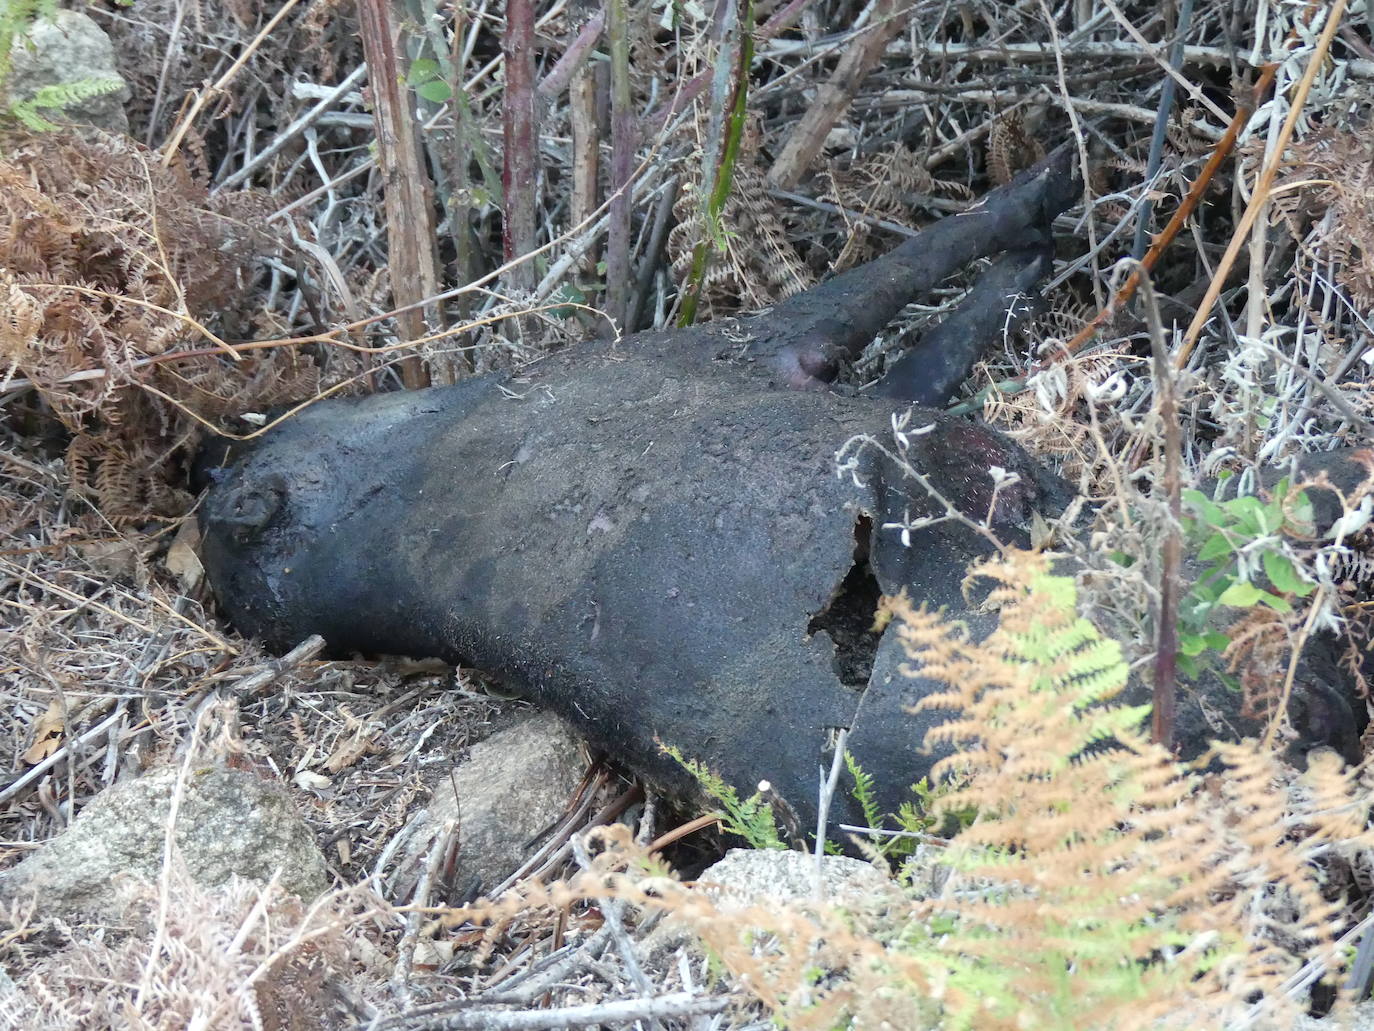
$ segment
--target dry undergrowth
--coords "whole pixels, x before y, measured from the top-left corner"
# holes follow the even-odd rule
[[[246,314],[243,296],[255,278],[257,262],[277,245],[261,225],[266,199],[247,191],[210,198],[206,187],[185,167],[163,168],[155,154],[112,135],[52,135],[36,139],[0,141],[0,358],[9,382],[22,376],[40,392],[41,404],[29,418],[55,417],[68,437],[66,455],[72,490],[84,492],[111,521],[128,521],[183,514],[192,499],[176,486],[199,427],[177,407],[189,405],[205,420],[306,396],[318,389],[319,373],[310,355],[294,350],[273,350],[229,364],[222,353],[173,364],[148,365],[147,359],[206,346],[212,321],[227,336],[253,335],[269,326],[235,323]],[[71,374],[92,371],[100,375],[76,380]]]
[[[156,935],[103,933],[95,926],[71,929],[72,946],[36,963],[24,973],[23,991],[0,998],[0,1026],[46,1031],[75,1028],[194,1028],[247,1027],[273,1029],[342,1027],[366,1019],[373,1010],[368,1000],[387,973],[384,932],[395,923],[387,906],[364,887],[332,892],[308,906],[271,884],[262,886],[239,881],[206,892],[175,868],[162,891],[151,885],[139,901],[151,911],[163,910]]]
[[[1166,327],[1188,323],[1263,166],[1281,159],[1265,233],[1253,233],[1179,384],[1185,467],[1202,476],[1233,469],[1242,485],[1258,465],[1368,437],[1374,398],[1363,371],[1371,319],[1369,93],[1374,63],[1367,21],[1350,15],[1319,65],[1292,146],[1280,153],[1276,137],[1316,46],[1324,4],[1197,4],[1160,163],[1146,162],[1165,72],[1154,47],[1173,33],[1173,4],[869,5],[819,0],[800,5],[756,4],[761,20],[790,9],[796,20],[758,40],[748,105],[753,132],[718,232],[730,245],[707,284],[706,310],[726,314],[888,249],[901,231],[954,212],[1041,148],[1080,138],[1090,178],[1084,207],[1063,217],[1049,313],[1025,339],[1007,338],[970,382],[971,403],[1100,501],[1080,600],[1144,656],[1163,517],[1152,495],[1158,422],[1144,330],[1130,311],[1109,324],[1099,344],[1040,368],[1106,301],[1145,199],[1154,201],[1156,230],[1197,177],[1245,87],[1249,54],[1282,61],[1276,84],[1190,224],[1154,271]],[[303,2],[259,39],[280,4],[141,2],[93,7],[134,87],[133,136],[151,148],[189,128],[168,169],[158,151],[102,137],[7,140],[0,149],[0,467],[0,665],[3,863],[60,831],[102,785],[174,753],[210,695],[262,670],[263,655],[218,624],[191,565],[167,552],[188,504],[184,468],[196,428],[353,379],[364,389],[392,383],[366,356],[319,341],[224,356],[214,342],[310,336],[386,312],[387,241],[366,96],[359,85],[306,131],[285,129],[362,62],[352,4]],[[312,662],[238,704],[251,757],[288,778],[342,882],[377,874],[438,771],[493,719],[491,701],[369,665]],[[632,5],[629,95],[639,118],[630,235],[644,326],[675,320],[685,254],[707,231],[693,187],[710,176],[713,84],[678,102],[721,56],[709,5]],[[211,899],[177,894],[212,918],[170,928],[186,981],[137,966],[141,938],[57,928],[36,913],[10,970],[55,988],[37,1001],[58,1027],[77,1025],[71,976],[96,985],[92,1015],[150,976],[166,995],[159,1026],[179,1026],[193,996],[231,1027],[255,1027],[245,970],[306,925],[303,913],[268,893],[274,936],[258,936],[242,895]],[[503,6],[419,2],[410,9],[428,35],[415,52],[460,55],[460,103],[422,103],[447,288],[502,265],[501,119]],[[804,1023],[854,1006],[903,1026],[913,985],[931,986],[932,970],[894,953],[894,917],[867,936],[852,914],[755,914],[785,947],[731,938],[747,921],[720,922],[710,901],[662,882],[647,908],[678,907],[761,999]],[[438,306],[444,327],[538,303],[604,302],[606,219],[582,220],[610,196],[603,59],[594,59],[581,82],[545,97],[533,203],[543,245],[532,293],[499,277]],[[393,1008],[504,989],[528,1006],[645,994],[609,939],[597,905],[522,913],[495,938],[490,966],[476,962],[472,932],[446,939],[415,997],[394,989]],[[1316,797],[1339,803],[1340,775],[1326,768],[1307,802],[1288,774],[1242,757],[1233,782],[1167,780],[1184,809],[1214,789],[1219,848],[1245,870],[1243,831],[1267,832]],[[896,11],[903,24],[866,73],[838,84],[851,93],[793,191],[775,190],[767,174],[834,73],[864,43],[863,24]],[[578,313],[557,310],[458,338],[474,369],[494,368],[584,332]],[[290,954],[281,969],[310,987],[317,957],[346,981],[369,922],[332,903],[319,912],[320,951]],[[1283,667],[1305,613],[1240,628],[1250,680]],[[859,363],[854,381],[876,377],[890,351],[958,299],[964,278],[911,310]],[[583,6],[538,4],[536,45],[541,76],[574,44]],[[1244,937],[1269,904],[1235,915],[1254,887],[1240,881],[1189,912]],[[1309,893],[1304,940],[1243,939],[1283,968],[1331,933]],[[1300,889],[1320,840],[1294,832],[1293,849],[1255,853]],[[1368,604],[1367,575],[1328,602],[1356,639]],[[675,959],[652,971],[655,986],[701,992],[702,966]],[[365,975],[381,986],[401,968],[394,935],[362,958]],[[572,927],[567,965],[511,988],[531,958],[554,949]],[[386,322],[331,336],[331,342],[396,344]],[[247,925],[241,964],[213,952]],[[675,236],[664,197],[673,179],[683,184]],[[1370,891],[1354,884],[1343,927],[1358,919]],[[454,359],[444,339],[427,346],[436,374]],[[241,67],[197,109],[189,94],[234,70]],[[568,201],[591,153],[588,203]],[[380,870],[385,896],[404,902],[396,871]],[[622,842],[599,861],[623,866],[638,854]],[[1113,550],[1147,557],[1132,570],[1104,561]],[[304,1022],[331,1020],[308,998],[295,1007]],[[812,984],[819,956],[834,964],[835,978]],[[568,897],[600,897],[599,882],[582,882]],[[300,1000],[289,984],[261,1002]],[[273,142],[277,156],[239,176]],[[1267,777],[1283,788],[1256,799]]]

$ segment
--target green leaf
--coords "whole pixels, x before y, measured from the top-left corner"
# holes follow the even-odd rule
[[[1179,653],[1189,657],[1198,655],[1208,647],[1204,635],[1189,633],[1179,633]]]
[[[560,301],[568,302],[568,306],[560,306],[553,309],[549,313],[552,317],[565,320],[577,316],[578,308],[573,305],[584,305],[587,300],[586,294],[574,283],[566,281],[552,297]]]
[[[1269,532],[1263,529],[1265,520],[1264,504],[1259,499],[1250,495],[1245,495],[1225,503],[1226,512],[1234,521],[1235,527],[1253,537]]]
[[[1305,587],[1311,587],[1299,577],[1290,559],[1276,552],[1266,551],[1262,555],[1262,562],[1265,573],[1273,587],[1284,593],[1299,593]]]
[[[448,83],[440,79],[433,79],[416,87],[416,93],[423,98],[433,103],[440,104],[447,102],[454,94]]]
[[[411,63],[406,80],[407,84],[413,86],[427,82],[437,77],[439,67],[437,61],[427,58],[419,58]]]
[[[1204,544],[1198,553],[1197,559],[1202,562],[1209,563],[1232,553],[1233,549],[1231,543],[1223,533],[1218,532],[1213,534]]]
[[[1218,652],[1222,652],[1231,644],[1231,640],[1227,634],[1219,631],[1210,631],[1204,635],[1208,647],[1213,650]]]
[[[1301,491],[1288,505],[1286,526],[1290,533],[1297,536],[1311,537],[1315,532],[1315,522],[1313,506],[1305,491]]]
[[[1284,614],[1288,614],[1292,612],[1292,607],[1286,598],[1267,592],[1261,592],[1261,596],[1260,600],[1266,605],[1275,611]]]
[[[1249,583],[1239,581],[1232,584],[1221,594],[1217,600],[1220,604],[1236,607],[1252,607],[1266,596],[1266,592]]]
[[[1192,588],[1189,595],[1200,605],[1210,605],[1216,602],[1230,581],[1230,575],[1221,575],[1227,571],[1221,567],[1210,569],[1204,575]]]
[[[1197,512],[1202,521],[1212,526],[1221,526],[1227,523],[1222,508],[1201,492],[1195,489],[1188,489],[1181,492],[1181,499],[1191,508]]]
[[[1272,502],[1261,510],[1260,519],[1263,530],[1266,534],[1274,533],[1280,529],[1284,522],[1284,515],[1281,502]]]

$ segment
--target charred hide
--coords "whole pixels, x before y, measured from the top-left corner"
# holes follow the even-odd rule
[[[537,703],[558,711],[614,756],[674,792],[694,787],[660,742],[704,762],[746,793],[767,778],[808,823],[814,816],[819,767],[828,767],[836,729],[849,728],[849,747],[887,792],[891,807],[935,759],[917,750],[932,715],[908,713],[924,684],[900,675],[897,645],[871,630],[878,594],[905,590],[922,603],[961,612],[976,633],[991,629],[960,593],[969,563],[990,550],[985,537],[951,520],[903,536],[902,525],[945,509],[910,473],[914,468],[948,501],[1007,541],[1020,541],[1033,511],[1052,511],[1066,499],[1062,487],[1009,441],[981,425],[908,403],[942,401],[966,374],[982,345],[1035,305],[1034,285],[1047,269],[1051,222],[1077,195],[1070,156],[1062,151],[962,214],[935,224],[887,256],[749,318],[571,348],[516,374],[481,377],[452,387],[319,403],[217,468],[206,508],[205,562],[219,604],[239,628],[282,650],[317,632],[337,651],[432,656],[498,673]],[[908,301],[978,256],[1002,254],[951,320],[900,361],[874,397],[829,389],[827,383]],[[885,444],[849,447],[854,465],[837,476],[836,454],[857,437]],[[905,416],[906,468],[893,452],[894,416]],[[1014,475],[1016,483],[995,491],[992,468]],[[841,801],[833,816],[860,819]]]
[[[748,390],[731,376],[701,377],[662,358],[629,353],[545,364],[520,381],[479,380],[455,388],[386,395],[310,409],[278,430],[212,492],[207,511],[206,562],[220,603],[239,628],[282,650],[317,632],[339,650],[433,656],[499,673],[537,703],[556,709],[612,754],[678,791],[688,787],[656,742],[672,743],[747,789],[766,777],[804,810],[833,728],[854,727],[856,752],[865,737],[890,734],[918,777],[920,724],[900,711],[908,680],[890,678],[897,657],[884,656],[882,720],[856,725],[878,643],[869,632],[878,593],[906,588],[930,604],[963,607],[959,586],[969,562],[987,549],[980,537],[947,524],[917,534],[909,549],[882,524],[939,511],[892,463],[869,451],[855,480],[835,476],[835,450],[854,434],[890,435],[890,405],[814,392]],[[942,488],[981,518],[991,498],[990,464],[1021,472],[1024,482],[999,498],[994,527],[1010,538],[1044,499],[1034,468],[1017,449],[983,428],[923,413],[916,459]]]

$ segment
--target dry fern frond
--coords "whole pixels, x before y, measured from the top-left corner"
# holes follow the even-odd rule
[[[957,746],[940,765],[948,787],[932,799],[936,812],[976,812],[976,819],[939,853],[952,875],[939,899],[875,899],[873,907],[841,910],[821,903],[739,909],[667,877],[657,859],[633,844],[627,828],[610,831],[594,869],[560,885],[526,884],[511,896],[448,912],[450,921],[477,921],[501,929],[535,909],[609,897],[675,915],[788,1027],[1038,1029],[1223,1027],[1261,1003],[1281,1017],[1296,1005],[1278,989],[1284,978],[1309,958],[1333,968],[1339,903],[1325,898],[1314,862],[1326,854],[1362,854],[1370,844],[1365,786],[1332,755],[1319,755],[1298,781],[1254,744],[1218,746],[1227,772],[1204,777],[1174,760],[1136,730],[1145,710],[1112,704],[1128,675],[1118,647],[1077,614],[1073,581],[1052,574],[1047,556],[1018,552],[976,571],[995,583],[988,603],[1000,607],[1001,626],[983,642],[971,642],[960,628],[900,600],[890,602],[902,643],[922,677],[946,685],[921,704],[951,713],[932,736]]]
[[[1103,703],[1126,683],[1119,651],[1076,615],[1072,580],[1050,574],[1046,556],[1018,554],[981,571],[996,582],[990,601],[1001,607],[1001,627],[986,641],[972,648],[928,614],[903,612],[902,638],[924,673],[950,685],[921,704],[959,714],[935,733],[957,749],[936,771],[959,776],[937,807],[949,811],[976,809],[979,819],[952,844],[964,874],[1005,888],[943,908],[960,926],[948,940],[952,950],[973,955],[985,976],[958,1007],[985,1028],[989,1004],[1010,1022],[1028,999],[1049,1018],[1036,1026],[1073,1026],[1074,1014],[1093,1013],[1094,1026],[1128,1028],[1180,1021],[1188,1026],[1222,1026],[1262,992],[1280,1007],[1279,982],[1309,957],[1333,964],[1339,904],[1323,899],[1312,863],[1330,837],[1364,840],[1368,806],[1359,804],[1355,774],[1323,760],[1305,778],[1308,800],[1275,788],[1287,779],[1275,756],[1252,743],[1216,746],[1228,769],[1204,791],[1204,781],[1134,729],[1144,712]],[[1340,814],[1332,823],[1307,803],[1318,794]]]
[[[1106,439],[1121,425],[1117,413],[1123,405],[1115,402],[1135,387],[1127,370],[1143,363],[1123,349],[1109,348],[1076,354],[1052,363],[1030,381],[1031,390],[1004,394],[994,389],[984,402],[983,417],[1033,453],[1043,457],[1053,456],[1062,475],[1085,484],[1086,489],[1115,482],[1107,467],[1120,458],[1107,450]],[[987,362],[975,374],[996,384],[1006,374],[989,370]],[[1066,310],[1057,316],[1070,326],[1075,315]]]
[[[1016,173],[1035,164],[1045,156],[1044,144],[1027,133],[1023,117],[1016,111],[1004,113],[996,119],[989,135],[987,153],[987,167],[989,176],[994,184],[1000,186],[1008,184]]]
[[[935,177],[929,172],[921,155],[904,144],[898,143],[861,158],[847,168],[830,170],[826,178],[829,185],[822,197],[842,207],[858,211],[863,214],[905,224],[910,223],[914,195],[927,195],[964,201],[972,198],[973,194],[964,183]],[[889,245],[884,241],[870,241],[866,246],[850,257],[850,265],[873,258]],[[845,249],[852,249],[859,241],[853,239],[855,228],[851,226],[851,238]]]
[[[1282,686],[1288,662],[1294,627],[1290,626],[1292,619],[1266,606],[1257,606],[1248,610],[1224,632],[1231,642],[1222,653],[1231,673],[1238,674],[1242,690],[1241,717],[1267,721],[1273,717],[1282,698]]]
[[[712,252],[704,279],[700,311],[710,317],[764,307],[813,285],[813,278],[789,240],[787,231],[777,214],[777,203],[768,193],[769,186],[758,158],[759,134],[757,124],[747,124],[734,171],[730,193],[720,217],[723,248]],[[688,282],[696,243],[712,235],[704,216],[706,206],[701,195],[703,179],[698,150],[687,164],[695,170],[685,184],[673,209],[677,223],[667,238],[674,274],[681,286]],[[699,121],[705,117],[698,107],[698,135],[705,130]]]
[[[1349,290],[1357,307],[1367,311],[1374,306],[1374,144],[1367,124],[1362,127],[1321,129],[1293,146],[1298,159],[1283,180],[1273,188],[1274,204],[1288,221],[1298,239],[1309,241],[1308,260],[1312,259],[1310,248],[1323,252],[1323,261],[1332,261],[1336,281]]]
[[[247,192],[216,201],[183,167],[164,168],[154,155],[128,140],[109,136],[45,134],[41,139],[7,138],[0,154],[0,296],[6,314],[0,318],[0,360],[7,376],[22,376],[32,382],[72,440],[69,464],[76,485],[114,522],[184,511],[187,497],[167,485],[175,479],[175,453],[190,440],[191,422],[176,406],[187,406],[207,420],[252,404],[265,405],[313,394],[319,377],[313,361],[296,352],[251,358],[232,365],[218,354],[163,366],[140,363],[190,343],[204,347],[200,328],[250,307],[254,260],[276,244],[260,227],[264,202]],[[70,379],[73,373],[101,372],[97,378]]]

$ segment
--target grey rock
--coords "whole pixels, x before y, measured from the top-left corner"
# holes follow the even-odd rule
[[[721,859],[701,873],[697,881],[701,889],[709,894],[718,911],[744,910],[755,906],[772,910],[789,906],[803,911],[816,902],[839,907],[848,912],[877,915],[902,902],[900,889],[886,873],[856,858],[828,855],[821,858],[822,892],[819,898],[816,893],[816,858],[812,855],[790,850],[732,849]],[[673,916],[655,928],[644,942],[643,948],[652,963],[664,963],[667,956],[685,948],[695,955],[701,954],[695,934],[679,919]]]
[[[718,902],[743,906],[814,899],[816,882],[816,857],[795,851],[732,849],[723,858],[703,872],[699,880],[713,886]],[[868,901],[889,896],[895,887],[888,876],[868,863],[842,856],[825,856],[821,858],[823,886],[821,899],[842,905],[847,901]]]
[[[12,69],[7,86],[10,101],[31,99],[41,87],[95,79],[120,81],[121,88],[65,107],[60,113],[44,110],[39,113],[53,121],[88,124],[112,133],[127,134],[129,127],[124,105],[131,96],[130,88],[116,70],[114,48],[109,38],[94,20],[80,11],[60,10],[53,19],[38,18],[27,35],[17,40],[12,51]]]
[[[585,770],[578,738],[562,720],[549,713],[537,713],[473,746],[467,758],[439,782],[421,824],[413,825],[402,851],[401,869],[413,872],[420,868],[445,823],[458,821],[458,867],[452,883],[459,892],[490,891],[518,868],[539,845],[530,841],[561,817]]]
[[[140,882],[154,882],[162,871],[166,831],[174,794],[183,769],[172,765],[113,786],[92,799],[69,828],[11,870],[0,874],[0,899],[39,893],[47,913],[119,913],[138,893]],[[191,766],[177,808],[174,837],[179,857],[191,879],[204,887],[214,887],[234,876],[265,883],[276,874],[285,890],[310,901],[328,888],[329,878],[324,858],[283,787],[249,772],[218,765]]]
[[[1299,1017],[1296,1023],[1292,1025],[1293,1031],[1374,1031],[1374,1002],[1367,1001],[1359,1004],[1348,1010],[1321,1019],[1304,1016]],[[1277,1027],[1266,1028],[1261,1024],[1261,1031],[1278,1031]]]

